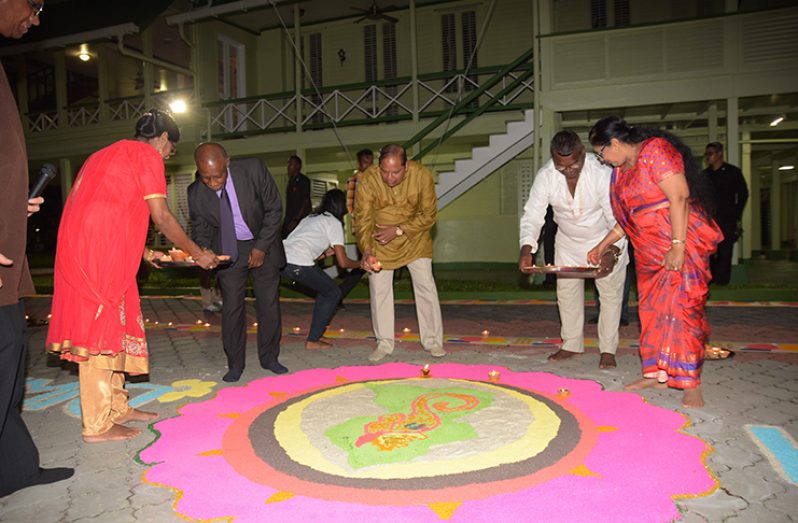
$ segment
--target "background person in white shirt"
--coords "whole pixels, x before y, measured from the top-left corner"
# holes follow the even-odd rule
[[[588,155],[579,137],[572,131],[560,131],[553,137],[550,148],[551,158],[537,173],[520,222],[520,252],[519,269],[525,273],[533,265],[534,255],[538,248],[537,239],[544,223],[547,206],[551,204],[558,227],[555,242],[555,264],[565,266],[586,266],[587,252],[617,224],[611,209],[609,192],[611,169],[603,165],[593,153]],[[625,239],[616,243],[617,251],[601,259],[600,272],[610,273],[595,280],[602,299],[598,328],[599,346],[601,354],[599,368],[616,368],[615,354],[618,346],[622,294],[628,260]],[[562,360],[584,352],[584,279],[559,276],[557,280],[557,298],[561,323],[561,336],[563,343],[560,349],[549,356],[549,360]]]
[[[331,319],[342,296],[342,291],[332,278],[327,275],[316,263],[317,259],[334,254],[338,265],[342,268],[349,269],[359,268],[361,263],[346,256],[344,238],[343,218],[347,213],[346,193],[338,189],[332,189],[325,194],[320,205],[314,213],[302,219],[296,227],[283,242],[287,264],[281,272],[282,276],[305,285],[317,292],[310,329],[305,345],[306,349],[325,349],[333,345],[322,337]]]

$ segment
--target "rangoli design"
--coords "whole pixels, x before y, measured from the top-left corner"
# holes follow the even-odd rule
[[[144,481],[177,490],[175,509],[182,517],[199,520],[230,519],[236,522],[320,520],[351,523],[352,519],[421,522],[451,521],[472,522],[518,521],[523,514],[536,521],[586,521],[602,514],[616,522],[669,521],[679,518],[677,498],[710,494],[718,484],[703,463],[709,447],[699,439],[681,432],[687,421],[683,415],[647,404],[636,394],[604,391],[598,383],[535,372],[514,372],[500,368],[451,364],[434,365],[428,378],[420,377],[418,365],[390,364],[378,366],[312,370],[255,380],[244,386],[223,389],[212,399],[182,406],[177,417],[154,424],[158,439],[138,456],[148,467]],[[488,380],[490,370],[497,370],[501,378]]]

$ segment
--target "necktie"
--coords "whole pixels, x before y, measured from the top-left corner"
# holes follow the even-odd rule
[[[233,262],[238,258],[238,252],[233,215],[229,196],[224,187],[221,192],[220,201],[220,224],[221,246],[223,254],[229,255]]]

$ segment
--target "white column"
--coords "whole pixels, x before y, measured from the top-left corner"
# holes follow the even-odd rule
[[[759,174],[752,172],[752,163],[751,159],[752,147],[750,142],[751,134],[749,130],[745,130],[742,134],[742,154],[740,166],[744,178],[749,190],[749,199],[743,212],[742,219],[742,227],[744,232],[741,241],[737,243],[736,253],[740,258],[747,259],[751,258],[753,234],[755,226],[753,211],[754,207],[757,207],[757,215],[759,203],[758,180],[756,180],[757,189],[754,193],[754,180]],[[759,229],[755,236],[760,237]],[[734,263],[738,262],[735,255]],[[756,224],[758,230],[759,223]]]
[[[154,66],[150,63],[145,61],[143,64],[143,73],[144,85],[143,89],[144,99],[144,110],[146,111],[153,107],[152,97],[155,75]],[[143,54],[149,58],[154,57],[154,50],[152,34],[152,30],[148,28],[141,32]]]
[[[73,178],[71,160],[67,158],[60,158],[59,163],[60,181],[62,197],[62,205],[65,205],[73,184]]]
[[[302,132],[302,100],[301,96],[302,70],[302,58],[300,54],[302,50],[301,30],[300,21],[300,8],[299,3],[295,3],[293,7],[294,30],[293,34],[295,46],[294,47],[294,88],[296,100],[295,106],[296,114],[295,130],[297,134]]]
[[[28,85],[27,80],[28,76],[27,72],[26,61],[24,57],[19,54],[14,61],[14,65],[17,73],[16,94],[16,99],[22,125],[26,132],[29,128],[29,118],[27,114],[29,112],[28,101]]]
[[[777,251],[781,249],[781,181],[780,172],[778,168],[780,164],[774,161],[772,164],[772,178],[770,190],[770,242],[772,251]]]
[[[714,142],[718,141],[718,118],[717,103],[712,101],[708,109],[708,143]]]
[[[96,46],[95,50],[97,54],[97,59],[98,89],[100,109],[100,121],[105,122],[110,121],[110,116],[107,101],[110,97],[109,92],[109,81],[110,57],[115,55],[114,51],[110,51],[104,46]]]
[[[55,73],[55,86],[57,118],[57,122],[58,128],[67,128],[67,116],[66,107],[68,103],[67,78],[66,65],[66,59],[64,49],[53,51],[53,57]]]
[[[543,68],[544,64],[543,57],[543,47],[540,36],[552,33],[552,26],[553,0],[540,0],[533,3],[533,44],[534,54],[533,59],[534,77],[534,120],[536,124],[534,129],[533,166],[534,172],[537,172],[548,155],[549,144],[552,134],[553,121],[543,108],[544,90],[542,78],[544,73]]]
[[[740,165],[740,148],[739,125],[739,97],[731,97],[727,99],[727,109],[726,114],[727,118],[726,155],[726,161],[731,164],[736,165]]]
[[[753,171],[751,167],[751,143],[743,143],[743,166],[747,162],[749,166],[749,175],[746,180],[749,184],[749,201],[743,213],[743,238],[744,242],[743,257],[746,258],[750,256],[752,251],[762,251],[762,245],[761,226],[763,217],[761,215],[761,173]],[[750,136],[750,132],[742,134],[745,140]]]
[[[409,7],[410,42],[411,76],[412,109],[414,122],[419,121],[419,100],[418,77],[418,62],[417,39],[416,6],[415,0],[410,0]]]

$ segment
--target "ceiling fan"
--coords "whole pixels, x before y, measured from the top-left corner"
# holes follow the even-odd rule
[[[354,21],[354,23],[359,23],[368,20],[374,21],[385,20],[391,23],[397,23],[398,19],[383,13],[381,9],[374,0],[371,6],[367,9],[351,6],[351,9],[357,10],[364,14],[362,17]],[[382,8],[388,10],[394,9],[397,7],[392,5]]]

